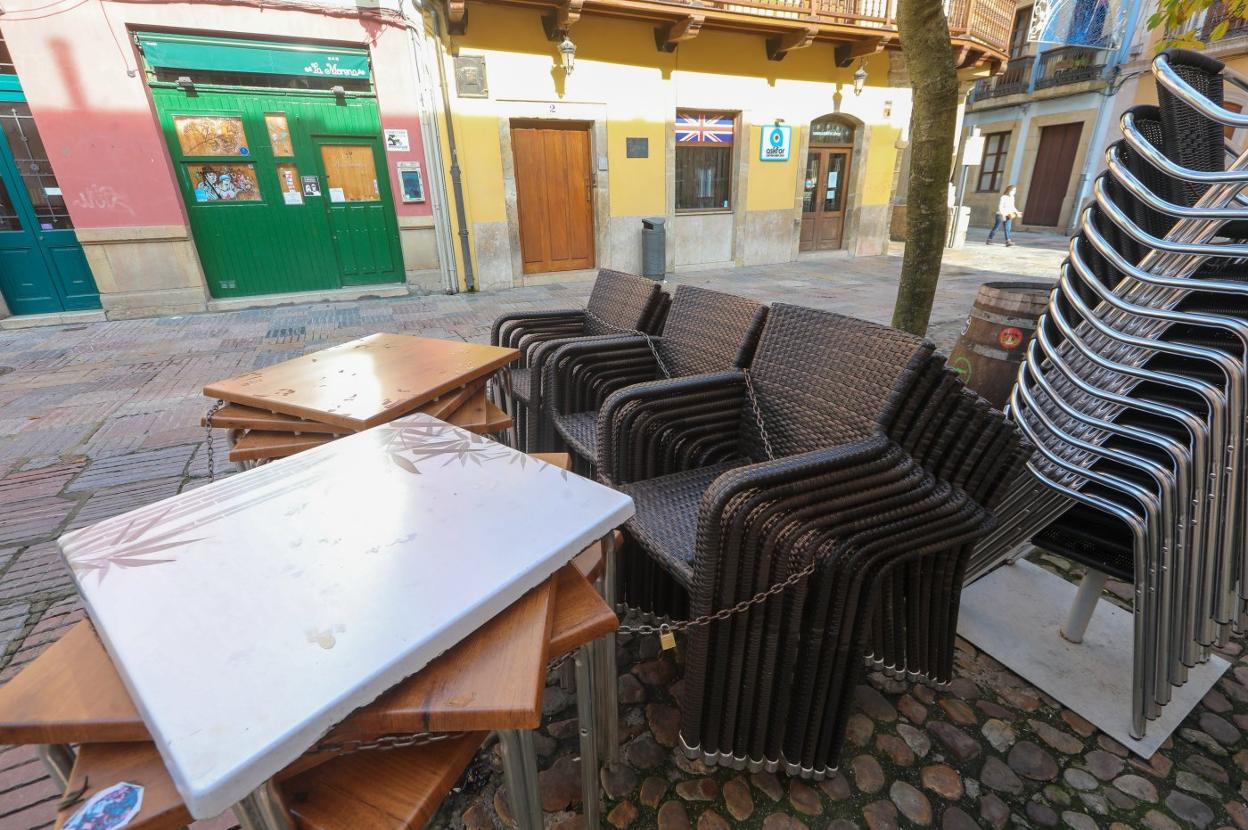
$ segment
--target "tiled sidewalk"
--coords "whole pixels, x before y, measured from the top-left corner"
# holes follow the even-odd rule
[[[879,678],[862,691],[863,709],[846,754],[849,773],[817,787],[700,768],[672,755],[672,718],[679,666],[652,654],[653,643],[628,645],[621,683],[628,766],[606,781],[612,823],[619,827],[718,830],[730,815],[739,826],[772,830],[908,826],[1108,826],[1112,821],[1164,830],[1186,821],[1194,827],[1247,826],[1248,751],[1239,733],[1248,727],[1248,664],[1242,660],[1185,725],[1189,730],[1149,766],[1123,759],[1119,748],[987,658],[968,649],[959,658],[964,680],[947,692],[901,687]],[[482,341],[492,320],[504,310],[581,306],[591,286],[579,281],[480,295],[434,296],[301,306],[0,333],[0,683],[8,679],[83,615],[53,542],[60,533],[200,485],[207,476],[203,384],[380,330]],[[781,266],[683,274],[679,280],[758,298],[816,306],[887,322],[895,296],[900,250],[887,258],[813,259]],[[930,332],[943,347],[951,345],[982,281],[1054,277],[1064,240],[1023,236],[1023,245],[1010,249],[977,245],[949,253]],[[0,750],[0,830],[50,827],[57,794],[29,749]],[[570,763],[574,747],[567,699],[555,688],[548,690],[548,721],[542,741],[543,791],[551,823],[574,830],[579,793]],[[484,754],[481,781],[453,798],[434,823],[459,828],[501,827],[506,808],[495,758]],[[215,466],[222,475],[232,471],[219,444]]]

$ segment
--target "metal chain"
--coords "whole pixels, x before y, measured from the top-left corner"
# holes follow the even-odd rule
[[[764,446],[768,460],[774,461],[775,457],[766,428],[764,420],[753,385],[750,370],[747,368],[742,370],[744,376],[747,393]]]
[[[569,652],[551,661],[547,664],[547,673],[551,673],[560,669],[574,656],[575,652]]]
[[[428,745],[461,737],[467,733],[462,732],[432,733],[426,732],[391,734],[368,740],[353,740],[337,742],[326,742],[314,746],[308,753],[330,753],[342,755],[363,751],[386,750]]]
[[[640,330],[623,327],[605,320],[586,308],[584,312],[586,315],[605,327],[624,333],[640,336],[645,340],[653,355],[660,371],[666,379],[671,379],[672,375],[664,363],[657,347],[651,335]]]
[[[781,593],[812,574],[819,565],[821,558],[816,558],[799,571],[750,598],[718,611],[688,620],[665,623],[657,625],[642,624],[634,626],[621,625],[617,631],[633,634],[661,634],[669,632],[673,633],[727,619],[750,609]]]
[[[208,477],[210,482],[215,482],[215,467],[213,419],[216,413],[226,405],[225,400],[218,400],[209,410],[205,418],[207,453]]]

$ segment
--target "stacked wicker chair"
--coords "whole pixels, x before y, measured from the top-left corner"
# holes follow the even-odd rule
[[[748,299],[687,285],[677,287],[660,337],[642,335],[601,340],[580,340],[560,346],[544,361],[542,386],[544,401],[556,431],[574,458],[574,471],[592,477],[597,450],[596,432],[598,408],[610,393],[633,384],[663,378],[690,376],[748,366],[766,315],[766,307]]]
[[[491,345],[519,348],[524,353],[517,365],[505,370],[502,388],[495,390],[495,400],[513,419],[512,442],[517,448],[532,452],[550,449],[555,441],[552,427],[543,416],[542,367],[546,359],[558,347],[574,339],[593,338],[599,340],[639,333],[656,334],[661,331],[668,301],[657,282],[633,275],[604,269],[599,272],[585,309],[571,309],[510,313],[496,318],[491,330]]]
[[[959,572],[969,546],[992,526],[986,502],[1026,455],[1015,428],[964,390],[925,341],[902,332],[825,312],[779,304],[771,309],[750,369],[637,384],[608,396],[598,415],[598,473],[634,497],[638,512],[626,528],[635,549],[622,566],[624,598],[630,602],[664,600],[633,584],[639,551],[674,582],[695,618],[736,610],[711,623],[689,628],[681,734],[686,752],[705,761],[820,778],[835,768],[863,658],[877,627],[882,650],[914,674],[934,674],[951,656]],[[887,586],[893,614],[876,612]],[[769,598],[740,609],[737,604],[766,592]],[[899,571],[907,576],[898,590],[891,584]]]
[[[1233,153],[1229,170],[1223,127],[1248,128],[1248,118],[1222,107],[1225,83],[1248,93],[1248,82],[1205,54],[1172,49],[1153,60],[1160,106],[1132,108],[1122,118],[1123,139],[1107,150],[1108,169],[1094,183],[1095,203],[1084,210],[1059,282],[1024,361],[1011,400],[1011,411],[1038,448],[1029,472],[1002,501],[1003,526],[976,550],[969,569],[972,579],[992,568],[1020,541],[1032,536],[1035,544],[1087,566],[1083,596],[1095,597],[1107,573],[1135,584],[1132,731],[1138,739],[1214,644],[1226,641],[1248,598],[1243,530],[1248,500],[1243,461],[1248,427],[1248,284],[1244,281],[1248,213],[1241,196],[1248,183],[1248,154]],[[1078,642],[1095,603],[1077,603],[1064,632]]]

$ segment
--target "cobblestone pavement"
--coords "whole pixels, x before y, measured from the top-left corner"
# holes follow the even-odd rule
[[[680,667],[670,656],[655,657],[655,644],[640,639],[621,648],[621,691],[626,765],[604,776],[610,822],[618,827],[714,830],[728,825],[775,830],[908,826],[1142,826],[1158,830],[1179,826],[1248,828],[1248,743],[1248,665],[1234,643],[1236,665],[1159,755],[1145,765],[988,658],[965,646],[954,687],[939,693],[873,677],[863,687],[842,774],[819,785],[703,768],[673,754]],[[84,616],[52,540],[61,533],[199,485],[207,479],[202,384],[380,330],[481,341],[500,311],[582,305],[591,283],[579,280],[481,295],[435,296],[308,305],[0,333],[0,684]],[[755,297],[822,307],[886,322],[891,313],[900,261],[898,248],[889,257],[804,259],[788,265],[682,274],[679,280]],[[1016,248],[973,245],[948,255],[929,333],[943,348],[951,345],[982,281],[1054,277],[1064,240],[1021,234]],[[550,824],[575,830],[580,794],[572,760],[575,744],[572,701],[553,685],[544,701],[548,717],[541,736],[543,798]],[[28,748],[0,748],[0,830],[51,827],[57,793]],[[438,827],[503,827],[507,810],[494,749],[484,751],[472,777],[434,820]],[[196,827],[228,828],[234,822],[225,817]],[[219,474],[232,472],[223,452],[216,454]]]

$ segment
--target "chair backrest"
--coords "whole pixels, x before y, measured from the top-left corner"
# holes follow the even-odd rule
[[[755,350],[766,314],[766,306],[754,301],[728,294],[688,285],[680,285],[676,289],[661,337],[657,341],[657,347],[667,369],[673,377],[694,375],[747,366]]]
[[[607,335],[636,330],[647,331],[655,314],[661,292],[660,283],[637,276],[617,271],[600,269],[587,304],[587,312],[584,331],[587,336]]]
[[[905,332],[834,313],[777,303],[770,310],[749,371],[768,438],[777,458],[864,439],[880,432],[921,374],[935,348],[930,342]],[[765,446],[749,400],[744,401],[741,422],[741,449],[753,462],[766,459]]]

